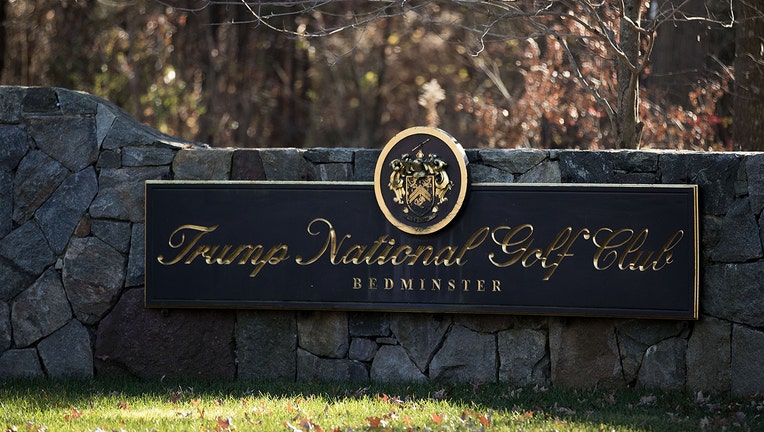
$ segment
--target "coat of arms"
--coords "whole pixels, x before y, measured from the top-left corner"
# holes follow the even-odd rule
[[[402,206],[406,219],[415,222],[427,222],[435,218],[438,214],[439,206],[448,200],[446,195],[453,185],[446,172],[447,163],[442,160],[435,154],[425,155],[421,148],[426,141],[411,150],[416,152],[413,158],[409,152],[390,162],[392,170],[388,186],[395,196],[393,201]]]
[[[384,146],[376,163],[374,175],[374,194],[381,211],[391,224],[405,233],[417,235],[424,235],[436,232],[448,225],[457,215],[465,200],[468,185],[467,158],[463,148],[448,134],[440,129],[425,127],[412,127],[398,133]]]

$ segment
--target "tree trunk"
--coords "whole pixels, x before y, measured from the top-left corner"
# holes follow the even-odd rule
[[[641,39],[640,34],[632,23],[640,24],[641,16],[641,0],[624,0],[623,18],[620,23],[620,34],[619,45],[627,58],[628,63],[622,59],[617,59],[618,110],[616,117],[617,138],[616,143],[617,148],[638,148],[640,143],[642,125],[639,121],[639,95],[638,80],[639,72],[637,68],[640,55],[640,45]]]
[[[762,16],[764,11],[756,9],[751,3],[744,1],[738,1],[736,15],[738,19],[736,26],[735,71],[734,136],[736,149],[755,151],[764,151],[764,20]]]

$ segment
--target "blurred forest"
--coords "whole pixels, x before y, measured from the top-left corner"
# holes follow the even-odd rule
[[[610,51],[601,41],[573,37],[587,21],[574,19],[578,0],[537,2],[555,10],[556,20],[541,21],[547,31],[539,32],[539,21],[508,20],[492,24],[490,33],[476,34],[488,18],[455,2],[394,2],[351,0],[327,2],[293,2],[322,4],[320,8],[285,9],[268,2],[186,0],[0,0],[2,57],[0,83],[7,85],[59,86],[88,92],[115,102],[143,122],[171,135],[220,147],[380,147],[399,130],[416,125],[436,125],[453,134],[465,147],[614,148],[618,144],[605,107],[615,103],[617,70]],[[758,9],[744,0],[732,11],[727,0],[692,0],[680,2],[686,11],[716,18],[714,22],[673,18],[658,28],[649,60],[639,72],[639,114],[642,148],[705,150],[756,149],[754,144],[734,136],[737,124],[761,125],[744,133],[761,142],[764,113],[761,91],[764,87],[764,22]],[[643,0],[643,20],[652,20],[656,1]],[[746,81],[735,81],[739,58],[746,61]],[[611,32],[608,21],[618,19],[617,13],[602,12],[603,30]],[[735,115],[738,104],[752,112]],[[604,0],[601,7],[607,12],[611,0]],[[597,88],[582,87],[582,79]]]

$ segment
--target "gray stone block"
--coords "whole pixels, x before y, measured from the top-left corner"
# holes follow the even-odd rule
[[[351,180],[353,175],[353,168],[352,164],[346,163],[327,163],[323,164],[319,164],[315,166],[315,171],[317,176],[317,180],[324,181],[334,181],[339,182]]]
[[[473,183],[512,183],[514,180],[514,175],[509,172],[493,167],[480,164],[470,164],[469,167],[470,178]]]
[[[97,143],[100,149],[101,148],[106,137],[114,124],[116,117],[115,113],[102,103],[99,103],[97,107],[97,112],[95,117],[96,121],[96,131]]]
[[[589,151],[577,151],[570,150],[559,152],[559,167],[561,174],[561,181],[565,183],[608,183],[614,171],[612,156],[609,152]]]
[[[0,255],[11,261],[24,271],[36,277],[40,275],[47,267],[55,262],[56,258],[51,250],[43,233],[34,221],[30,221],[19,227],[14,230],[0,241]]]
[[[715,392],[721,394],[727,394],[731,388],[731,348],[732,324],[728,322],[709,317],[703,316],[695,325],[687,347],[687,389],[693,392]]]
[[[762,258],[764,255],[759,227],[755,217],[751,210],[750,201],[747,197],[733,202],[729,210],[722,221],[719,236],[719,241],[713,249],[710,256],[713,261],[720,262],[744,262]]]
[[[39,150],[32,150],[20,162],[13,184],[13,220],[20,224],[28,220],[34,213],[50,196],[68,176],[69,172],[63,165]]]
[[[651,346],[646,350],[638,376],[638,385],[648,389],[658,389],[666,391],[679,391],[684,389],[686,380],[686,360],[687,340],[679,338],[670,338]]]
[[[27,137],[27,131],[25,127],[20,125],[10,125],[0,124],[0,170],[11,171],[15,169],[23,157],[29,149],[29,143]]]
[[[178,152],[173,161],[172,168],[175,180],[226,180],[230,179],[231,168],[233,149],[195,149],[193,150],[182,150]]]
[[[757,327],[764,327],[764,314],[760,311],[764,310],[764,286],[762,282],[764,278],[764,262],[741,263],[718,265],[713,265],[705,267],[700,301],[701,313],[725,320]]]
[[[561,174],[558,161],[545,161],[540,163],[521,175],[516,180],[517,183],[543,183],[547,184],[552,183],[561,183]]]
[[[751,207],[754,214],[759,215],[764,207],[764,153],[758,153],[756,154],[747,155],[745,164],[747,176],[747,187],[751,202]]]
[[[12,337],[12,331],[10,315],[10,307],[8,303],[4,301],[0,301],[0,353],[4,352],[11,347]]]
[[[96,168],[100,169],[109,168],[121,168],[122,166],[121,149],[116,149],[114,150],[105,150],[100,152],[100,155],[96,164]]]
[[[6,351],[0,355],[0,380],[39,378],[45,377],[42,367],[40,363],[36,348],[28,348],[26,349],[15,349]]]
[[[56,88],[55,91],[59,102],[59,106],[64,116],[73,116],[77,115],[82,116],[87,116],[91,117],[96,115],[98,106],[97,98],[84,93],[62,88]]]
[[[54,269],[50,268],[31,286],[16,297],[11,306],[14,343],[16,347],[27,347],[40,339],[48,336],[71,320],[72,312],[59,275]]]
[[[329,358],[343,358],[347,355],[349,347],[347,314],[343,312],[300,312],[297,317],[298,340],[300,341],[300,347],[309,352],[317,356]]]
[[[2,238],[12,231],[13,225],[13,217],[12,219],[14,202],[13,196],[14,192],[13,185],[13,178],[10,173],[11,172],[0,170],[0,238]]]
[[[375,167],[381,151],[377,149],[357,149],[354,153],[354,166],[353,181],[360,181],[369,182],[373,181]]]
[[[524,330],[520,329],[503,331],[498,334],[498,350],[500,362],[499,373],[499,381],[507,382],[514,386],[548,386],[550,377],[550,363],[546,348],[547,336],[545,332],[537,330]]]
[[[96,219],[109,219],[126,220],[134,222],[142,222],[144,218],[144,202],[145,194],[144,181],[149,180],[160,180],[169,178],[169,167],[134,167],[115,169],[102,169],[99,176],[99,191],[90,207],[90,215]]]
[[[98,325],[95,345],[94,360],[97,377],[118,377],[127,376],[143,378],[198,379],[230,380],[234,378],[236,371],[234,349],[235,314],[229,311],[207,310],[168,310],[148,309],[144,307],[144,289],[130,289],[124,293],[117,304]]]
[[[147,166],[158,166],[171,164],[175,155],[174,149],[165,148],[143,147],[123,147],[121,153],[122,158],[121,162],[122,166],[128,167]]]
[[[125,277],[125,259],[121,254],[99,239],[94,237],[86,238],[72,238],[63,260],[63,283],[76,317],[85,324],[95,324],[113,307],[122,289]]]
[[[700,191],[700,204],[702,214],[711,215],[721,215],[726,213],[729,206],[735,198],[735,187],[742,158],[739,154],[729,153],[714,153],[665,152],[661,154],[659,160],[661,182],[665,184],[698,184]]]
[[[651,151],[631,150],[621,150],[612,152],[613,165],[616,169],[628,172],[639,173],[656,173],[658,169],[659,159],[659,153]]]
[[[359,338],[352,338],[349,349],[348,355],[348,359],[366,362],[373,360],[379,348],[378,344],[374,340],[363,338]]]
[[[301,150],[289,148],[290,149],[269,149],[261,150],[260,154],[267,180],[286,181],[307,181],[312,174],[310,166],[303,156]]]
[[[497,377],[496,340],[494,335],[475,332],[464,327],[455,325],[448,334],[443,345],[433,358],[429,366],[429,377],[433,380],[443,380],[453,382],[464,382],[479,383],[496,382]]]
[[[624,383],[621,363],[619,355],[613,320],[599,319],[583,319],[572,318],[568,319],[550,319],[549,338],[549,344],[551,364],[551,379],[552,385],[567,388],[591,388],[595,386],[609,388],[624,387]]]
[[[291,381],[295,380],[296,372],[297,325],[294,311],[273,311],[259,310],[257,311],[238,311],[237,316],[236,335],[238,374],[239,379],[258,380],[284,380]]]
[[[98,190],[98,186],[95,171],[91,166],[71,175],[65,180],[61,184],[45,203],[35,212],[35,217],[47,239],[54,253],[58,255],[62,254],[75,228],[82,218],[96,194]]]
[[[144,284],[145,263],[144,250],[144,245],[145,225],[141,223],[135,223],[132,227],[132,232],[130,244],[130,250],[125,281],[125,287],[132,287]]]
[[[389,316],[385,313],[365,312],[349,312],[349,330],[350,336],[367,337],[386,337],[391,335]]]
[[[61,115],[61,110],[55,88],[47,87],[31,87],[26,89],[22,104],[24,115]]]
[[[304,157],[310,162],[316,164],[333,164],[337,163],[348,164],[352,164],[354,157],[354,150],[349,148],[312,148],[305,150]]]
[[[121,253],[125,254],[129,251],[132,233],[130,222],[95,219],[91,221],[91,230],[92,234],[99,238]]]
[[[452,324],[451,315],[433,314],[391,314],[391,329],[397,340],[420,370],[426,370],[437,349],[442,345],[446,332]]]
[[[94,377],[93,358],[90,336],[86,328],[78,320],[71,320],[68,324],[43,340],[38,345],[38,351],[43,364],[50,378],[66,378],[89,379]]]
[[[496,168],[502,171],[514,174],[521,174],[525,173],[549,157],[548,151],[533,149],[518,149],[514,150],[496,149],[480,149],[479,152],[480,159],[484,165]]]
[[[25,289],[35,280],[36,277],[24,272],[14,265],[5,259],[0,257],[0,301],[8,301]]]
[[[328,359],[320,358],[298,347],[297,352],[297,382],[359,382],[368,381],[369,377],[369,373],[365,366],[361,363],[353,360],[341,359]]]
[[[266,175],[264,169],[262,160],[260,156],[260,151],[256,149],[236,149],[233,154],[232,158],[231,175],[231,180],[266,180]]]
[[[0,123],[5,123],[12,124],[19,123],[21,120],[22,102],[24,98],[26,89],[22,87],[8,86],[2,86],[0,89]]]
[[[405,351],[401,346],[386,345],[381,347],[374,358],[370,371],[370,377],[372,381],[381,382],[397,382],[401,383],[420,382],[425,382],[427,378],[416,366],[408,356]]]
[[[79,172],[96,161],[98,157],[98,148],[95,119],[82,117],[42,117],[28,120],[27,124],[30,129],[30,134],[38,148],[73,172]]]
[[[734,325],[732,335],[731,394],[738,397],[751,396],[764,393],[764,368],[762,368],[762,358],[764,358],[764,332],[741,325]]]

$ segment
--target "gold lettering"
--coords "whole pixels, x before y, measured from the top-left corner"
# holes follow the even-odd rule
[[[387,290],[392,290],[394,287],[394,280],[390,278],[384,278],[384,289]]]
[[[477,290],[478,292],[482,292],[485,291],[485,280],[480,279],[478,280],[477,281]]]
[[[368,289],[371,290],[376,290],[377,288],[377,278],[369,277],[369,282]]]
[[[564,258],[573,256],[573,253],[568,253],[573,244],[580,236],[588,240],[590,236],[590,230],[587,228],[580,228],[574,235],[570,235],[573,230],[572,227],[567,227],[559,232],[555,239],[551,243],[544,255],[542,266],[549,269],[543,279],[545,281],[549,280]],[[550,264],[548,262],[551,253],[560,248],[564,249],[556,255],[558,260]]]
[[[432,290],[435,290],[440,291],[441,287],[441,279],[432,279]]]
[[[673,255],[672,251],[679,243],[684,235],[684,230],[679,230],[670,236],[656,255],[655,251],[642,250],[647,240],[649,230],[645,228],[637,232],[625,228],[617,230],[612,230],[608,228],[600,228],[592,238],[593,242],[598,248],[595,252],[593,259],[594,267],[598,270],[605,270],[617,263],[617,268],[621,270],[638,271],[643,272],[649,270],[658,271],[673,262]],[[598,239],[597,234],[606,233],[605,238]]]
[[[255,269],[250,273],[250,277],[255,277],[259,272],[266,264],[275,265],[289,258],[287,254],[288,250],[288,246],[279,244],[280,245],[273,246],[265,255],[264,259],[255,260],[254,257],[251,263],[255,265]]]
[[[321,218],[315,218],[307,225],[307,232],[312,236],[320,235],[322,231],[314,230],[313,226],[317,223],[324,223],[328,228],[328,232],[326,240],[321,248],[313,257],[308,260],[304,260],[302,256],[298,255],[295,260],[296,263],[300,265],[309,265],[315,263],[326,251],[331,249],[330,254],[330,261],[336,265],[336,256],[338,251],[339,245],[337,245],[337,235],[332,224],[328,220]],[[351,236],[347,235],[343,237],[343,241]]]
[[[648,229],[644,229],[635,235],[633,235],[626,245],[625,250],[621,255],[618,266],[620,270],[627,270],[625,269],[643,271],[647,270],[646,266],[637,264],[640,260],[645,252],[640,249],[644,244],[648,236]],[[643,263],[648,262],[653,255],[653,251],[647,251],[647,256],[644,258]]]
[[[492,283],[492,291],[495,292],[501,292],[501,281],[499,280],[493,280]]]
[[[413,280],[411,279],[405,280],[407,279],[401,279],[401,290],[413,290]]]
[[[352,288],[353,290],[357,290],[362,288],[362,279],[358,277],[353,277],[353,284]]]
[[[210,227],[186,224],[176,228],[170,235],[168,243],[172,249],[180,249],[186,242],[185,230],[196,231],[197,233],[179,253],[171,260],[165,260],[164,255],[160,255],[156,258],[160,264],[167,265],[172,265],[181,261],[205,234],[215,231],[218,227],[218,225]],[[175,241],[172,239],[179,237]]]
[[[449,266],[453,265],[451,259],[456,252],[457,248],[453,246],[445,246],[440,250],[439,250],[432,260],[425,261],[424,264],[427,265],[430,263],[434,263],[437,266],[442,265]]]
[[[447,284],[448,290],[449,291],[454,291],[456,288],[456,281],[452,279],[449,279]]]
[[[654,261],[652,262],[651,267],[654,271],[658,271],[665,267],[673,262],[673,253],[670,252],[679,244],[684,235],[684,230],[679,230],[670,237],[664,244],[660,252]],[[664,263],[660,266],[659,263],[660,259],[664,257],[665,253]]]
[[[419,246],[414,253],[409,255],[409,260],[408,265],[415,265],[418,260],[422,257],[422,265],[428,265],[432,262],[429,261],[432,256],[434,252],[433,246],[428,245],[426,246]],[[423,257],[422,256],[423,254],[427,254]]]
[[[523,259],[523,255],[530,246],[533,240],[532,236],[534,229],[532,225],[528,224],[523,224],[514,228],[507,226],[502,226],[495,228],[491,233],[491,237],[494,242],[501,247],[502,253],[510,255],[510,259],[501,263],[495,259],[496,253],[490,253],[488,256],[492,264],[498,267],[506,267],[514,264]],[[513,240],[513,237],[525,229],[529,232],[522,239]],[[497,238],[497,234],[502,231],[508,231],[501,240]],[[515,246],[521,246],[516,249],[510,251],[509,249]]]
[[[626,228],[619,229],[615,231],[609,228],[599,228],[592,237],[592,241],[598,248],[593,257],[593,265],[598,270],[606,270],[618,261],[618,253],[615,249],[624,245],[630,240],[634,232],[633,230]],[[601,243],[597,237],[602,232],[608,233]],[[617,238],[625,233],[627,238],[621,240]]]
[[[463,290],[464,291],[466,292],[469,291],[469,286],[471,281],[469,280],[462,280]]]

